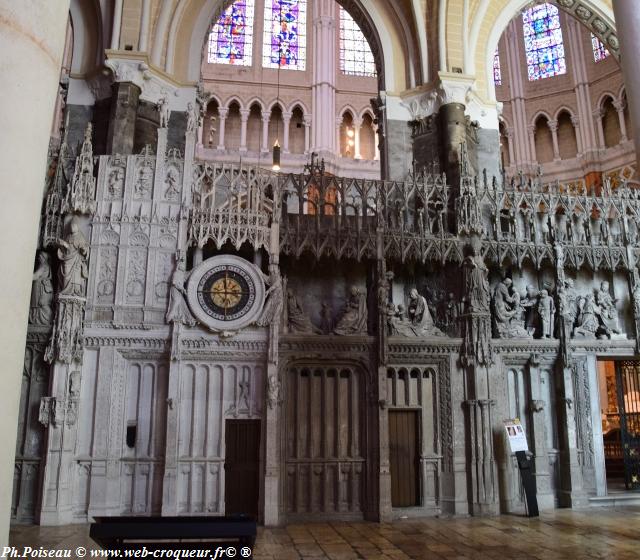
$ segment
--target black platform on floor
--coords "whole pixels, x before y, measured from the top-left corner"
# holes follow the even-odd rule
[[[242,516],[212,517],[137,517],[97,517],[90,527],[90,537],[104,549],[117,550],[138,550],[144,548],[148,550],[209,550],[213,552],[219,547],[236,547],[238,558],[248,557],[240,554],[240,548],[247,547],[253,549],[257,531],[257,523],[253,518]]]

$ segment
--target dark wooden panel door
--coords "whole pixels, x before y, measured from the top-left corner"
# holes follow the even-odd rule
[[[418,466],[419,462],[418,455],[418,421],[419,415],[417,411],[389,411],[389,445],[392,503],[392,507],[408,507],[420,505],[418,477]]]
[[[226,432],[225,441],[226,452],[225,459],[225,514],[246,514],[257,518],[258,512],[259,490],[260,420],[227,420],[225,427]]]

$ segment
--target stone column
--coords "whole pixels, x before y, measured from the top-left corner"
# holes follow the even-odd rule
[[[354,131],[354,159],[362,159],[360,147],[360,140],[361,128],[363,123],[362,119],[354,119],[353,123]]]
[[[535,144],[535,134],[536,128],[534,124],[530,124],[527,128],[530,151],[532,158],[528,163],[533,166],[536,165],[537,159],[536,149]]]
[[[220,150],[225,150],[225,137],[226,119],[228,115],[228,108],[218,108],[218,119],[219,135],[219,139],[217,149]]]
[[[118,50],[119,48],[121,26],[123,5],[123,0],[115,0],[114,12],[113,17],[113,25],[110,50]]]
[[[509,164],[511,166],[515,165],[516,161],[515,160],[515,152],[513,144],[513,140],[514,136],[512,127],[505,130],[506,134],[505,135],[508,142]]]
[[[604,136],[603,123],[604,112],[602,108],[599,108],[592,112],[595,119],[598,138],[598,145],[599,149],[605,149],[606,145]]]
[[[626,142],[628,139],[624,114],[625,104],[623,100],[615,100],[613,104],[618,116],[620,129],[621,133],[621,142]]]
[[[304,116],[305,138],[305,154],[311,153],[310,152],[310,147],[311,117],[307,115]]]
[[[269,152],[270,148],[268,138],[269,129],[270,115],[268,114],[262,114],[262,147],[261,152]]]
[[[617,36],[610,36],[609,41],[615,40],[620,42],[620,50],[622,54],[621,63],[632,125],[632,136],[636,139],[640,138],[640,75],[637,68],[637,62],[640,55],[640,13],[637,2],[633,0],[613,0],[613,8],[616,22]],[[640,142],[636,141],[636,148],[637,160],[640,161]]]
[[[439,113],[442,133],[441,138],[441,147],[442,151],[441,156],[442,168],[447,177],[447,183],[455,189],[458,189],[460,178],[460,158],[461,144],[466,142],[466,126],[465,105],[459,102],[445,104],[440,107]]]
[[[290,124],[292,116],[292,112],[283,112],[283,153],[287,154],[290,153],[289,143],[290,141]]]
[[[322,156],[339,152],[339,148],[334,148],[334,136],[330,119],[336,114],[336,65],[337,59],[336,46],[336,32],[335,28],[337,4],[330,2],[313,2],[311,5],[313,58],[311,62],[312,80],[312,102],[311,111],[315,118],[315,123],[311,148]]]
[[[548,126],[550,130],[552,135],[553,151],[554,157],[554,161],[560,161],[560,157],[558,141],[557,132],[558,128],[558,124],[557,120],[548,120]]]
[[[241,121],[241,134],[239,152],[247,152],[247,125],[250,113],[250,110],[246,109],[240,109]]]
[[[582,139],[581,135],[580,126],[580,121],[579,117],[575,116],[571,116],[571,122],[574,128],[574,132],[576,137],[577,145],[578,155],[583,154],[585,150]]]
[[[118,82],[112,85],[112,94],[107,143],[107,152],[110,154],[132,154],[133,150],[135,134],[135,128],[140,94],[142,90],[136,85],[129,82]]]
[[[151,7],[151,0],[142,0],[142,7],[139,38],[138,49],[141,52],[146,52],[148,49],[149,27]]]
[[[379,142],[378,133],[379,127],[376,125],[374,125],[374,160],[379,162],[380,158],[380,153]]]
[[[341,157],[343,156],[342,152],[341,141],[341,137],[342,117],[336,117],[335,122],[336,130],[335,128],[336,144],[336,154]]]
[[[0,276],[0,307],[4,316],[0,324],[2,390],[0,394],[0,406],[3,412],[3,421],[0,428],[4,450],[0,463],[0,478],[3,482],[0,498],[0,546],[7,546],[14,467],[14,456],[23,364],[32,274],[42,199],[50,130],[57,93],[69,10],[69,0],[59,0],[55,2],[16,2],[12,0],[0,0],[0,52],[7,53],[3,58],[3,69],[7,77],[0,84],[2,135],[0,139],[0,180],[3,185],[14,184],[19,173],[20,188],[13,190],[0,207],[0,233],[4,241],[2,251],[3,261],[12,271]]]

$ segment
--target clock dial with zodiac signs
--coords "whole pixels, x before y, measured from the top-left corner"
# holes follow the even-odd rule
[[[249,262],[234,256],[219,256],[206,260],[194,270],[189,280],[188,287],[189,302],[195,316],[213,330],[234,330],[246,326],[256,319],[264,302],[264,284],[259,269]]]

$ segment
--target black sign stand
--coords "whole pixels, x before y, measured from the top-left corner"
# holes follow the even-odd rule
[[[528,517],[538,517],[539,513],[536,493],[535,480],[532,470],[532,464],[525,451],[517,451],[516,456],[521,477],[525,493]]]

